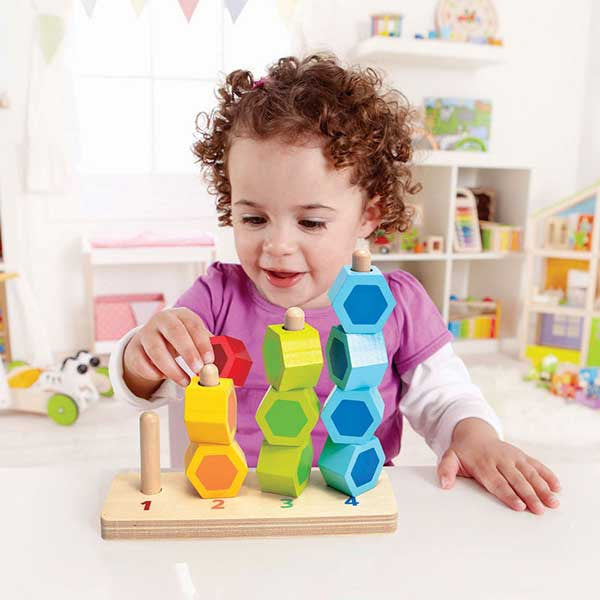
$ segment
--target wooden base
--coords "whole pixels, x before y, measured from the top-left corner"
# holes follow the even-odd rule
[[[184,473],[167,471],[161,474],[162,492],[148,497],[140,492],[140,476],[138,472],[130,472],[117,475],[112,482],[101,513],[101,534],[104,539],[134,539],[281,536],[378,533],[393,532],[397,526],[397,505],[390,481],[385,468],[376,487],[354,499],[326,486],[318,469],[313,468],[309,485],[299,498],[283,498],[278,495],[260,492],[255,470],[250,471],[238,496],[224,499],[201,499],[186,478]]]

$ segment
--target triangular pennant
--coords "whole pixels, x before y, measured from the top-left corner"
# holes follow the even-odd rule
[[[64,21],[61,16],[46,14],[41,14],[36,17],[37,23],[38,42],[41,50],[46,60],[46,63],[50,63],[53,58],[63,39],[65,31]]]
[[[199,1],[200,0],[178,0],[182,10],[189,24]]]
[[[139,17],[144,8],[145,4],[146,4],[147,0],[131,0],[131,3],[137,16]]]
[[[81,0],[81,2],[89,18],[91,18],[96,5],[97,0]]]
[[[234,24],[242,11],[248,0],[225,0],[225,4],[231,15]]]

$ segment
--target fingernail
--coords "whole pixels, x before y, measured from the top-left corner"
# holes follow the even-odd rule
[[[441,478],[441,484],[442,488],[446,488],[448,487],[450,482],[448,478],[444,476],[442,477]]]
[[[197,360],[193,362],[192,367],[193,370],[196,374],[200,372],[203,366],[203,363],[199,360]]]
[[[213,363],[214,361],[214,353],[210,351],[208,351],[202,357],[205,363]]]
[[[553,505],[555,505],[559,504],[559,500],[556,496],[552,495],[550,495],[548,499],[549,503]]]
[[[183,387],[187,387],[190,381],[188,378],[183,378],[179,380],[180,385]]]
[[[525,502],[519,501],[515,503],[515,507],[519,510],[525,510],[526,508],[526,504],[524,503]]]

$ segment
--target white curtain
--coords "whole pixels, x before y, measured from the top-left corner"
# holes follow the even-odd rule
[[[72,81],[64,60],[65,39],[67,35],[73,8],[73,0],[32,0],[33,14],[33,28],[27,113],[26,138],[26,186],[28,192],[54,193],[67,191],[71,184],[77,145],[77,133],[73,95]],[[64,37],[49,63],[40,45],[39,38],[40,16],[53,15],[61,18],[64,25]]]

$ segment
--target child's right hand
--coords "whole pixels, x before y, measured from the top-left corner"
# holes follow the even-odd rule
[[[161,311],[152,317],[134,336],[127,344],[123,357],[124,379],[130,390],[139,396],[148,397],[155,391],[164,379],[170,379],[182,386],[189,384],[189,377],[174,359],[179,355],[195,373],[199,372],[203,365],[214,361],[214,355],[210,341],[211,334],[200,317],[188,308],[174,308]]]

